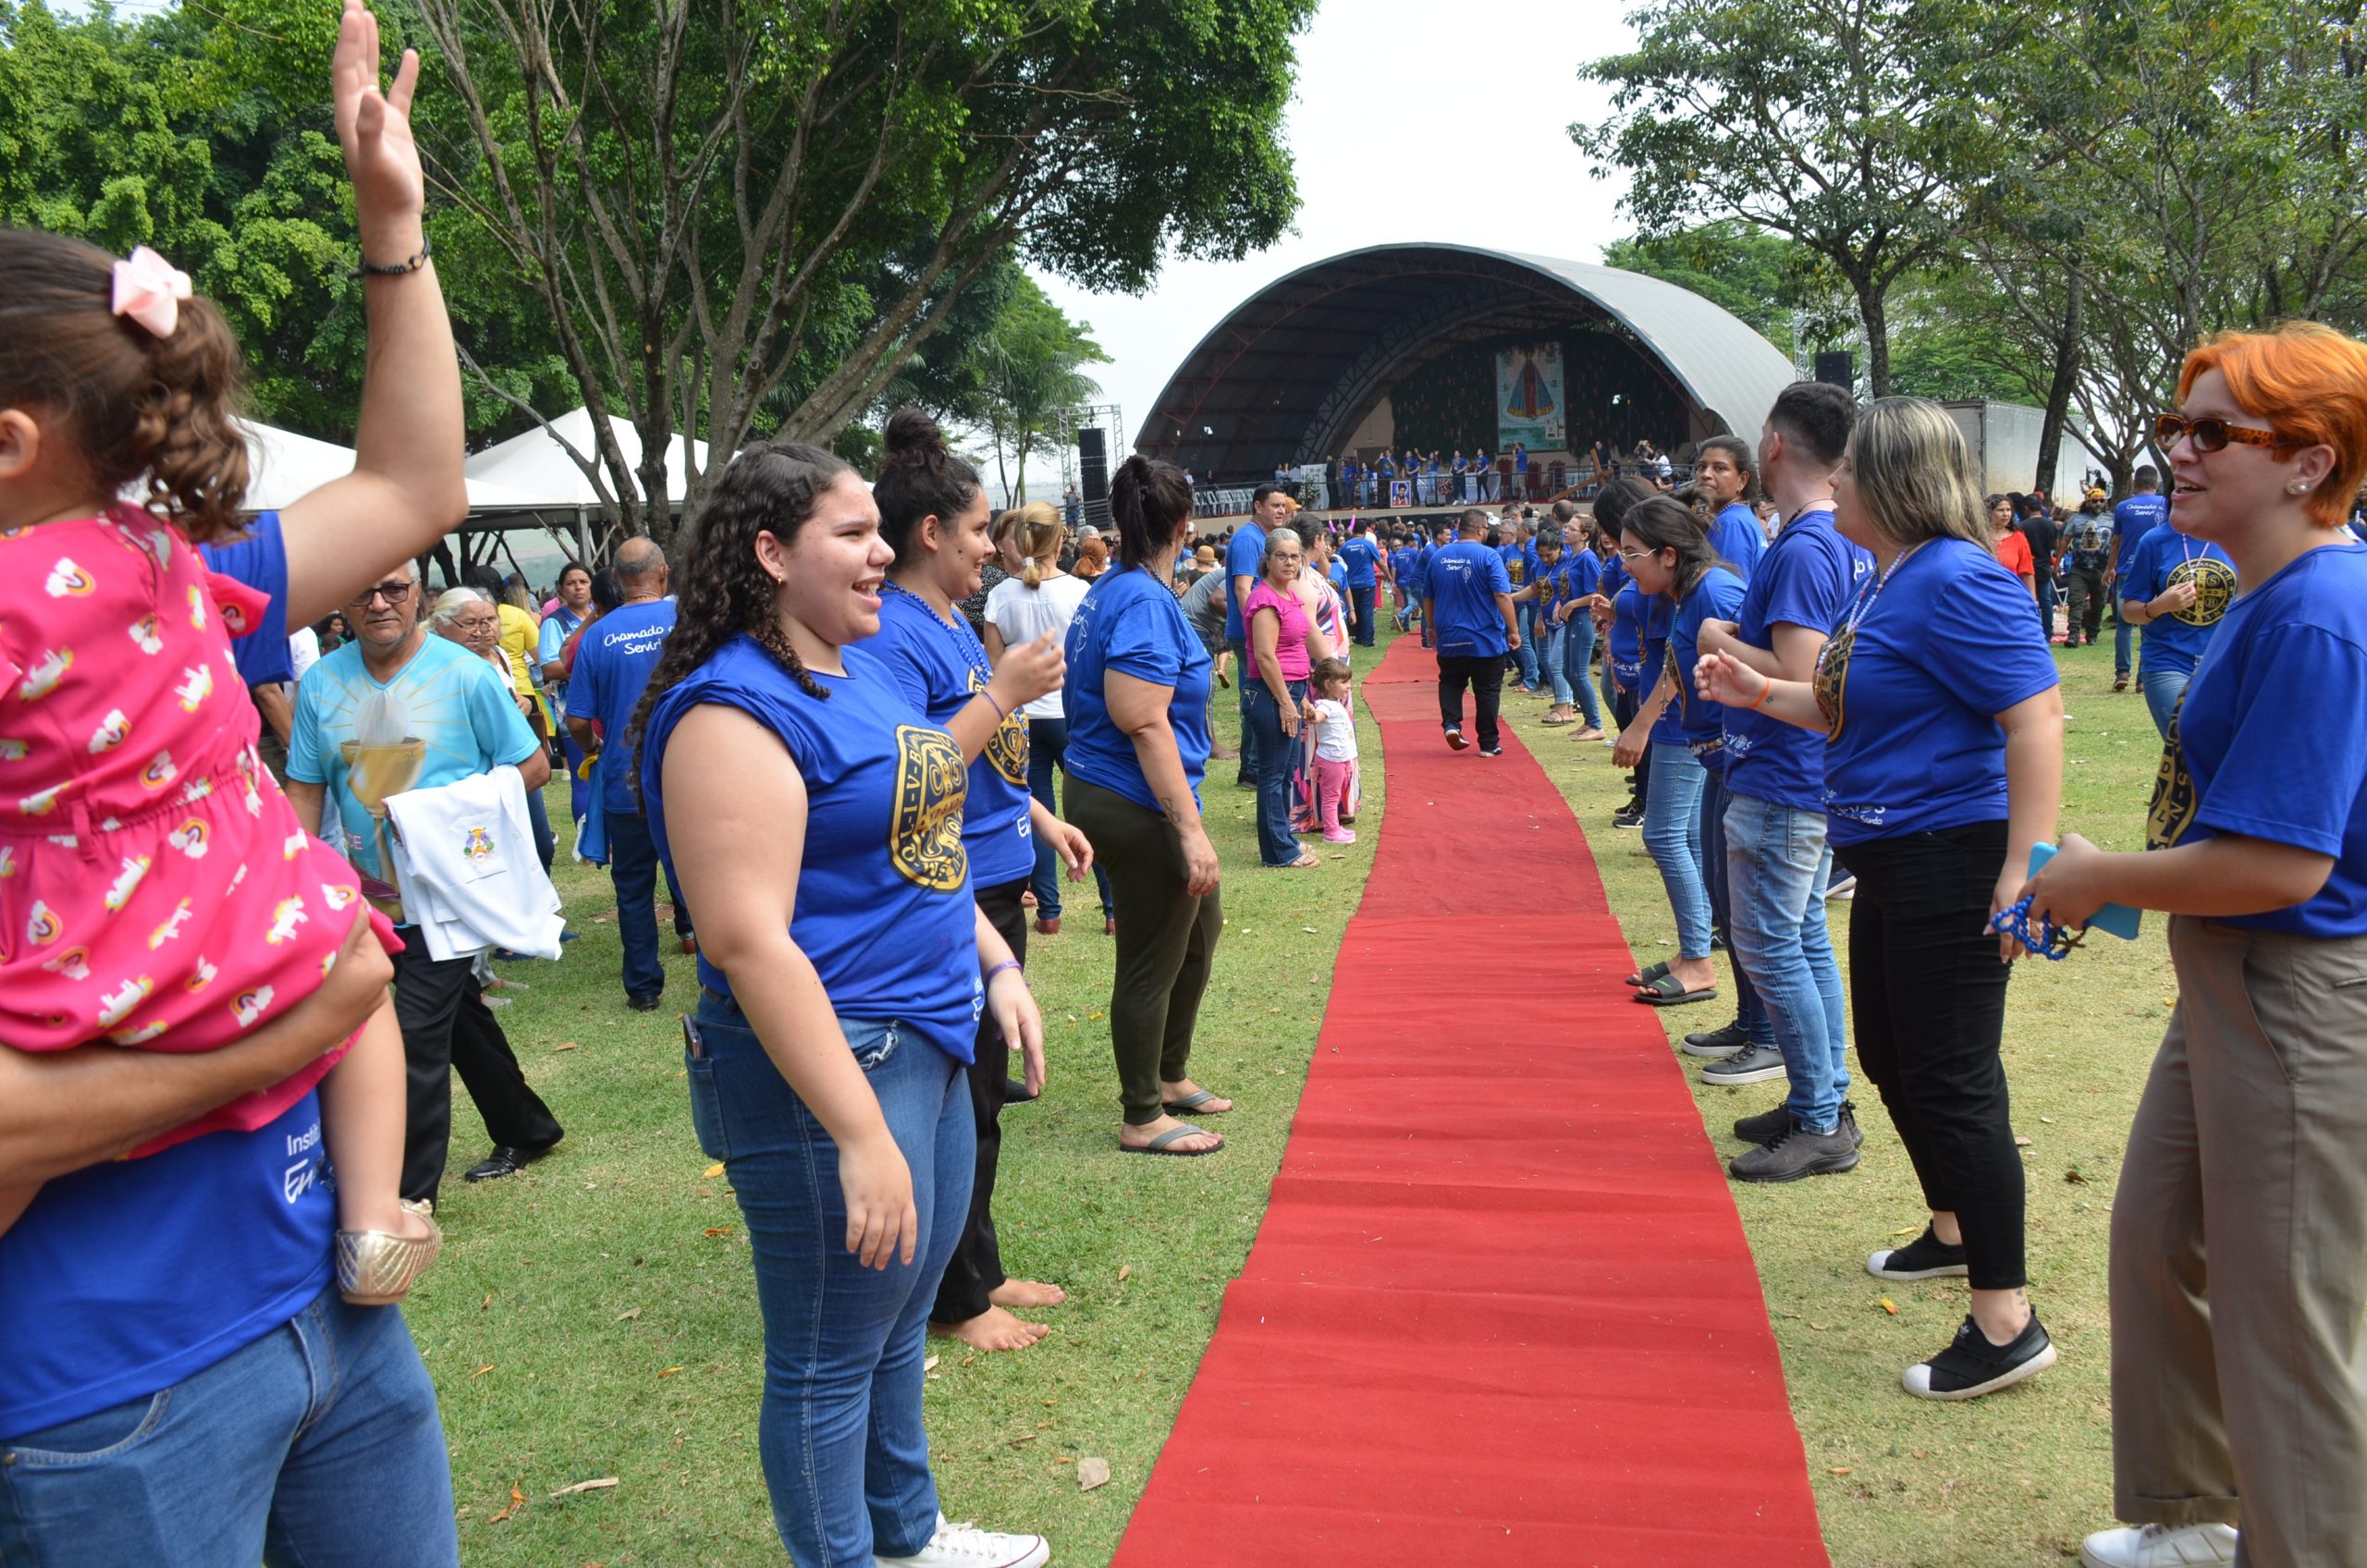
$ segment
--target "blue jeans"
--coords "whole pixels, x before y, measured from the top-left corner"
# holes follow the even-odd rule
[[[1848,1086],[1845,996],[1829,933],[1824,894],[1832,864],[1825,815],[1732,794],[1725,815],[1726,864],[1734,902],[1730,939],[1736,962],[1748,973],[1784,1060],[1791,1086],[1785,1107],[1801,1124],[1818,1133],[1834,1130]]]
[[[661,996],[666,979],[658,950],[659,938],[655,906],[655,890],[661,865],[644,814],[608,807],[604,810],[611,876],[617,896],[617,923],[623,949],[622,976],[628,997]],[[679,936],[688,937],[693,933],[689,911],[669,870],[665,874],[675,911],[674,926]]]
[[[1711,913],[1701,859],[1699,808],[1706,779],[1705,769],[1684,743],[1650,742],[1650,770],[1642,835],[1645,848],[1659,867],[1677,928],[1680,959],[1706,959],[1711,951]]]
[[[1055,780],[1055,766],[1064,767],[1068,726],[1064,717],[1030,717],[1026,720],[1029,736],[1028,786],[1031,796],[1055,815],[1059,815]],[[1035,835],[1035,863],[1030,886],[1036,898],[1038,919],[1056,919],[1061,915],[1061,864],[1058,853],[1041,835]],[[1105,920],[1114,917],[1114,907],[1107,873],[1097,861],[1093,871]]]
[[[1582,613],[1573,615],[1563,627],[1564,679],[1577,701],[1588,728],[1602,729],[1602,711],[1598,703],[1591,675],[1592,657],[1597,636],[1591,618]]]
[[[1555,625],[1548,619],[1540,621],[1538,631],[1538,650],[1539,661],[1551,686],[1554,702],[1559,705],[1571,705],[1575,700],[1570,682],[1564,650],[1569,628],[1564,625]]]
[[[1250,719],[1251,692],[1257,683],[1248,676],[1246,643],[1240,639],[1229,639],[1227,645],[1233,655],[1233,678],[1239,690],[1239,711],[1241,717],[1241,739],[1239,750],[1237,782],[1244,785],[1254,784],[1257,776],[1257,741]]]
[[[254,1568],[258,1562],[310,1568],[458,1568],[450,1470],[434,1389],[398,1307],[350,1307],[330,1288],[286,1323],[179,1383],[156,1393],[0,1443],[0,1562],[71,1568],[173,1563],[174,1568]]]
[[[2036,612],[2040,621],[2042,642],[2052,643],[2054,616],[2058,601],[2054,579],[2043,562],[2040,562],[2036,582],[2037,594]]]
[[[929,1541],[939,1516],[923,1416],[926,1318],[968,1211],[976,1133],[963,1066],[914,1031],[892,1022],[840,1020],[911,1174],[919,1232],[914,1263],[868,1269],[845,1246],[847,1211],[838,1172],[839,1151],[828,1130],[790,1087],[737,1007],[703,994],[686,1060],[693,1121],[706,1156],[725,1162],[748,1233],[765,1334],[765,1379],[759,1422],[759,1452],[779,1537],[799,1568],[869,1563],[873,1554],[913,1555]]]
[[[2140,687],[2158,731],[2166,742],[2179,702],[2192,677],[2191,670],[2177,668],[2160,668],[2147,664],[2140,668]]]
[[[1536,640],[1536,605],[1531,601],[1518,605],[1517,623],[1522,634],[1520,645],[1513,655],[1521,683],[1533,689],[1539,683],[1540,674],[1537,654],[1533,645]]]
[[[1360,646],[1370,647],[1375,645],[1376,627],[1377,585],[1351,586],[1349,593],[1355,615],[1355,625],[1353,630],[1353,640]]]
[[[2120,615],[2118,591],[2116,585],[2113,597],[2113,612],[2116,624],[2115,640],[2115,670],[2116,680],[2126,679],[2132,669],[2132,643],[2134,627]]]
[[[1735,1026],[1743,1029],[1753,1045],[1772,1047],[1775,1044],[1774,1031],[1748,974],[1734,954],[1731,929],[1732,904],[1728,875],[1725,816],[1727,800],[1723,766],[1704,766],[1705,778],[1701,796],[1700,858],[1711,906],[1713,932],[1727,949],[1737,1004]]]
[[[1253,730],[1257,737],[1257,823],[1261,862],[1269,867],[1291,865],[1305,852],[1290,827],[1287,780],[1300,748],[1282,730],[1280,707],[1263,680],[1244,674],[1246,734]],[[1285,684],[1294,703],[1305,695],[1305,681],[1290,681]]]
[[[540,788],[526,791],[529,822],[538,858],[546,874],[550,871],[555,859],[556,842],[548,815],[544,792]]]

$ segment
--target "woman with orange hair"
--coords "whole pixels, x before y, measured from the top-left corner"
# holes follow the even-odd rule
[[[2036,915],[2076,926],[2110,901],[2166,912],[2180,994],[2136,1117],[2111,1223],[2111,1293],[2116,1514],[2135,1525],[2090,1537],[2081,1556],[2090,1568],[2241,1561],[2260,1568],[2363,1568],[2367,1555],[2367,554],[2341,528],[2350,496],[2367,472],[2367,347],[2320,325],[2295,324],[2268,334],[2224,335],[2190,353],[2180,374],[2181,409],[2156,424],[2176,481],[2171,514],[2177,530],[2225,549],[2242,586],[2195,670],[2172,726],[2149,823],[2149,852],[2107,854],[2075,834],[2027,888]]]

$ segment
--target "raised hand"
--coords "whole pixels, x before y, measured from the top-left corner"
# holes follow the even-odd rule
[[[379,264],[396,264],[417,251],[424,194],[423,171],[410,124],[410,110],[421,66],[415,50],[403,53],[391,89],[382,90],[378,21],[362,0],[346,0],[331,71],[336,129],[354,191],[364,259]]]

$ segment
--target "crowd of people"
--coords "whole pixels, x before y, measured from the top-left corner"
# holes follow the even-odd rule
[[[2358,1152],[2367,1100],[2367,348],[2320,326],[2224,337],[2195,349],[2154,432],[2174,491],[2144,469],[2122,505],[1980,495],[1961,434],[1938,405],[1800,383],[1775,398],[1759,442],[1706,440],[1682,490],[1661,470],[1607,479],[1592,501],[1425,522],[1317,520],[1278,479],[1228,533],[1198,537],[1188,476],[1137,455],[1112,476],[1106,533],[1036,504],[1001,511],[926,414],[895,413],[869,479],[816,447],[757,441],[721,470],[677,578],[650,540],[564,569],[546,599],[484,570],[431,597],[418,564],[463,512],[461,394],[409,127],[415,55],[383,86],[375,19],[346,0],[334,67],[334,119],[353,188],[370,348],[354,472],[277,511],[245,517],[239,349],[221,313],[162,257],[0,229],[0,689],[8,692],[0,878],[0,1558],[65,1563],[458,1561],[450,1474],[435,1391],[398,1305],[435,1256],[456,1071],[495,1143],[467,1180],[513,1177],[564,1136],[501,1031],[489,959],[559,952],[546,783],[567,776],[575,850],[614,880],[626,1007],[660,1007],[659,878],[699,985],[682,1024],[690,1130],[729,1173],[746,1226],[766,1353],[757,1458],[791,1561],[1035,1568],[1049,1542],[948,1522],[932,1480],[923,1395],[927,1335],[1024,1352],[1063,1289],[1006,1272],[994,1215],[1003,1112],[1041,1094],[1047,1067],[1027,956],[1091,876],[1110,951],[1116,1151],[1153,1158],[1218,1155],[1233,1101],[1192,1075],[1197,1021],[1224,926],[1221,864],[1202,811],[1212,760],[1255,793],[1260,864],[1313,871],[1356,819],[1355,662],[1384,610],[1435,655],[1444,744],[1502,758],[1503,686],[1551,695],[1540,725],[1611,746],[1678,933],[1674,956],[1626,977],[1635,1003],[1674,1008],[1735,997],[1733,1022],[1685,1039],[1709,1082],[1785,1082],[1782,1103],[1735,1122],[1735,1180],[1774,1184],[1859,1167],[1849,1036],[1922,1190],[1923,1230],[1865,1261],[1881,1280],[1965,1279],[1971,1308],[1948,1344],[1902,1373],[1912,1395],[1968,1401],[2044,1372],[2057,1354],[2028,1296],[2022,1182],[2001,1053],[2012,967],[2116,906],[2166,913],[2181,991],[2132,1130],[2110,1242],[2116,1512],[2130,1524],[2084,1543],[2090,1568],[2367,1562],[2367,1395],[2359,1368],[2367,1193]],[[2050,594],[2067,586],[2067,648],[2097,643],[2107,611],[2166,743],[2143,853],[2107,853],[2059,824],[2065,723]],[[1846,991],[1825,909],[1852,884]],[[1237,685],[1241,747],[1220,750],[1211,704]]]

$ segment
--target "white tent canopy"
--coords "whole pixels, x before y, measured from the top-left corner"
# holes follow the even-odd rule
[[[250,484],[244,506],[249,512],[281,508],[319,486],[352,472],[356,460],[355,449],[269,426],[240,421],[248,444]],[[531,497],[495,482],[467,479],[468,500],[472,511],[525,509],[536,504]]]
[[[532,508],[597,508],[604,502],[566,447],[597,462],[593,420],[587,409],[579,408],[550,422],[550,430],[538,426],[468,459],[463,468],[472,485],[483,480],[523,497],[516,504]],[[707,445],[681,433],[674,436],[666,467],[668,501],[679,504],[686,495],[688,470],[693,461],[703,472],[708,461]],[[639,464],[642,450],[638,432],[629,421],[610,418],[610,429],[629,468]]]

